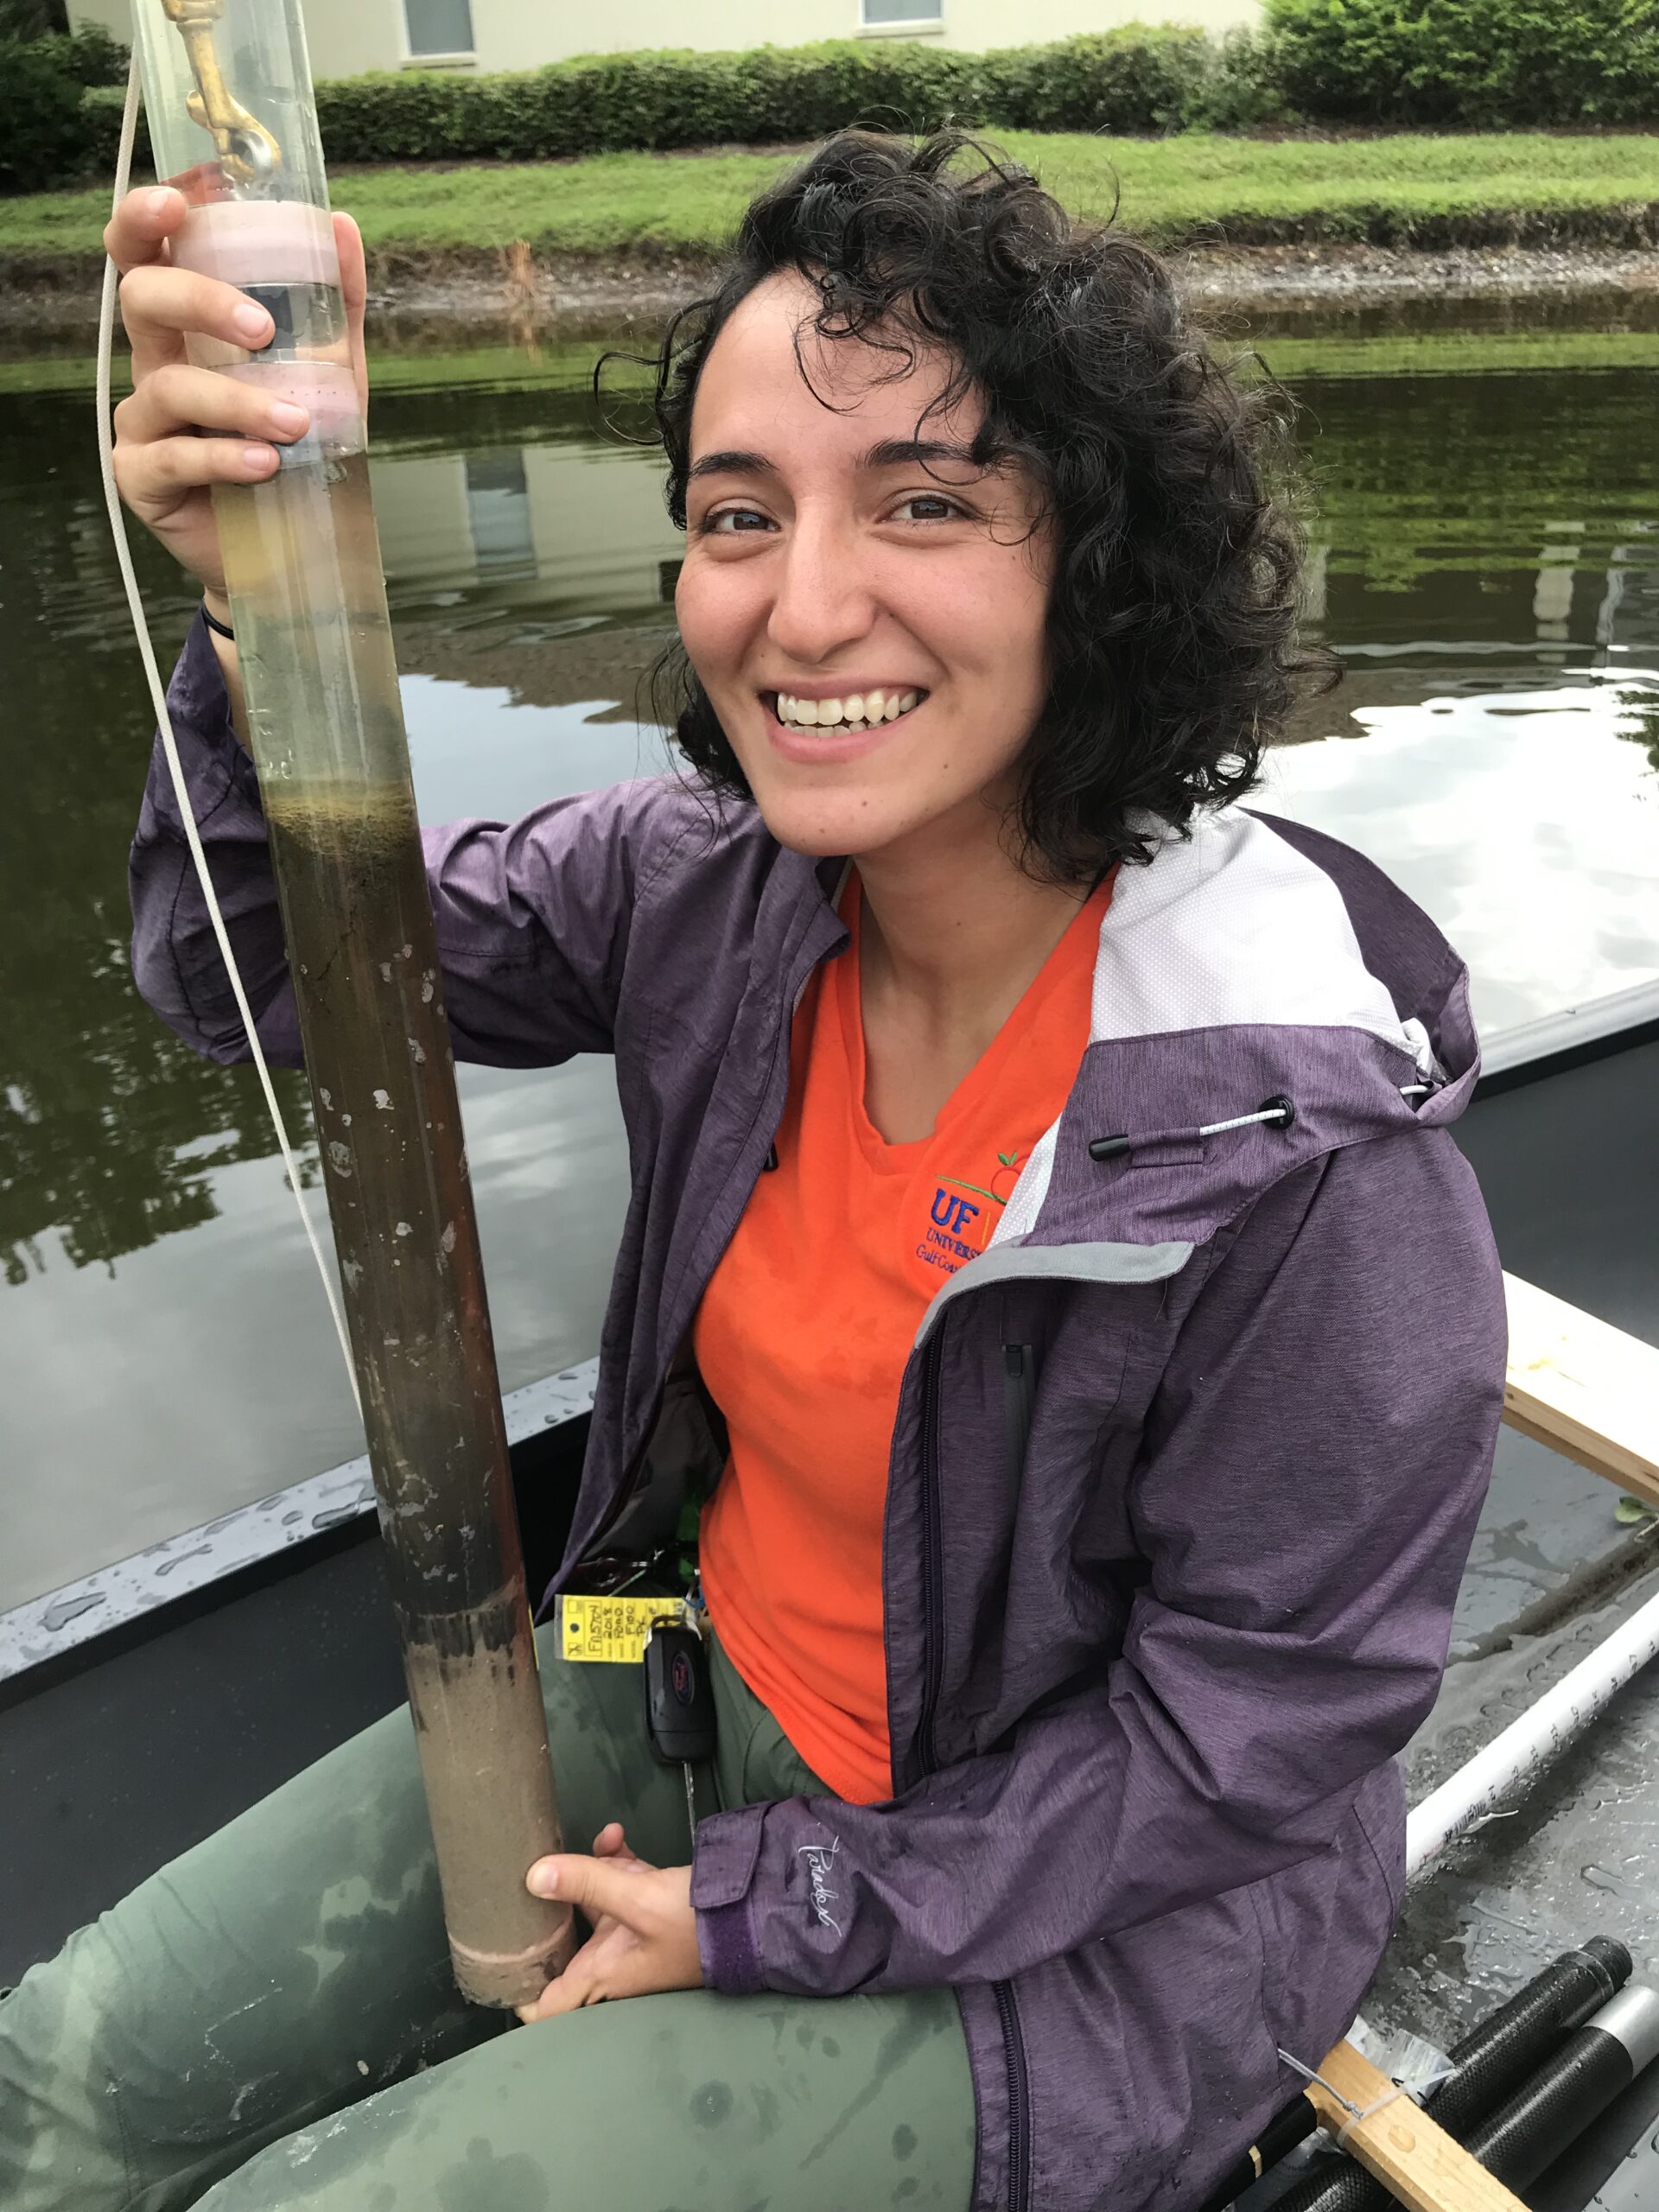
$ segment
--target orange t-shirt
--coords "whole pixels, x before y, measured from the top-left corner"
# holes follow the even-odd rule
[[[700,1303],[692,1340],[701,1375],[729,1427],[730,1457],[700,1524],[701,1573],[712,1624],[740,1676],[770,1710],[803,1761],[842,1798],[879,1802],[892,1789],[883,1643],[882,1534],[892,1433],[904,1368],[927,1302],[961,1265],[983,1249],[1029,1150],[1062,1110],[1086,1046],[1097,934],[1109,897],[1109,880],[1089,899],[987,1052],[949,1098],[927,1139],[887,1144],[865,1112],[865,1060],[860,988],[859,887],[855,875],[843,904],[853,941],[842,956],[820,968],[798,1006],[791,1034],[790,1088],[773,1172],[764,1173]]]

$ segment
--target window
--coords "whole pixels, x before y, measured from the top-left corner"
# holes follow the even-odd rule
[[[893,23],[906,23],[941,20],[943,14],[943,0],[861,0],[861,21],[866,27]]]
[[[470,0],[404,0],[409,50],[411,56],[469,54],[474,50],[474,35]]]
[[[499,579],[535,575],[536,561],[525,470],[521,448],[505,451],[468,454],[465,464],[468,514],[478,573]]]

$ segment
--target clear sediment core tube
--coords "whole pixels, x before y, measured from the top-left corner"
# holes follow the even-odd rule
[[[569,1956],[570,1913],[526,1891],[524,1872],[561,1841],[500,1401],[355,386],[297,0],[135,0],[134,18],[156,164],[192,204],[173,259],[251,291],[273,315],[275,338],[258,355],[204,340],[193,359],[299,401],[312,423],[267,482],[214,491],[254,760],[258,772],[455,1973],[468,1998],[505,2006],[533,1999]]]
[[[457,1977],[465,1993],[484,2004],[526,2002],[563,1963],[569,1915],[529,1896],[523,1878],[532,1859],[560,1846],[548,1747],[439,967],[363,450],[342,452],[339,425],[264,484],[216,492],[220,541],[315,1114],[316,1126]]]

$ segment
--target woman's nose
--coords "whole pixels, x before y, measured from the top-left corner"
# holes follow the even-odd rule
[[[849,533],[830,518],[799,518],[787,536],[774,570],[776,587],[768,620],[768,635],[772,644],[791,660],[804,665],[828,660],[839,648],[857,642],[869,631],[874,606]]]

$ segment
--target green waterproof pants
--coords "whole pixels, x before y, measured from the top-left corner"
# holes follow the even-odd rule
[[[0,2204],[6,2212],[267,2212],[289,2205],[312,2212],[696,2212],[966,2211],[974,2176],[975,2112],[963,2033],[949,1991],[807,1999],[684,1992],[614,2002],[527,2027],[462,2004],[453,1988],[410,1722],[401,1709],[341,1747],[141,1886],[0,2001]],[[657,1864],[686,1864],[690,1848],[683,1775],[650,1757],[638,1667],[563,1662],[543,1633],[545,1702],[567,1837],[582,1849],[607,1820],[622,1820],[633,1848]],[[716,1649],[717,1759],[696,1776],[699,1813],[822,1789]]]

